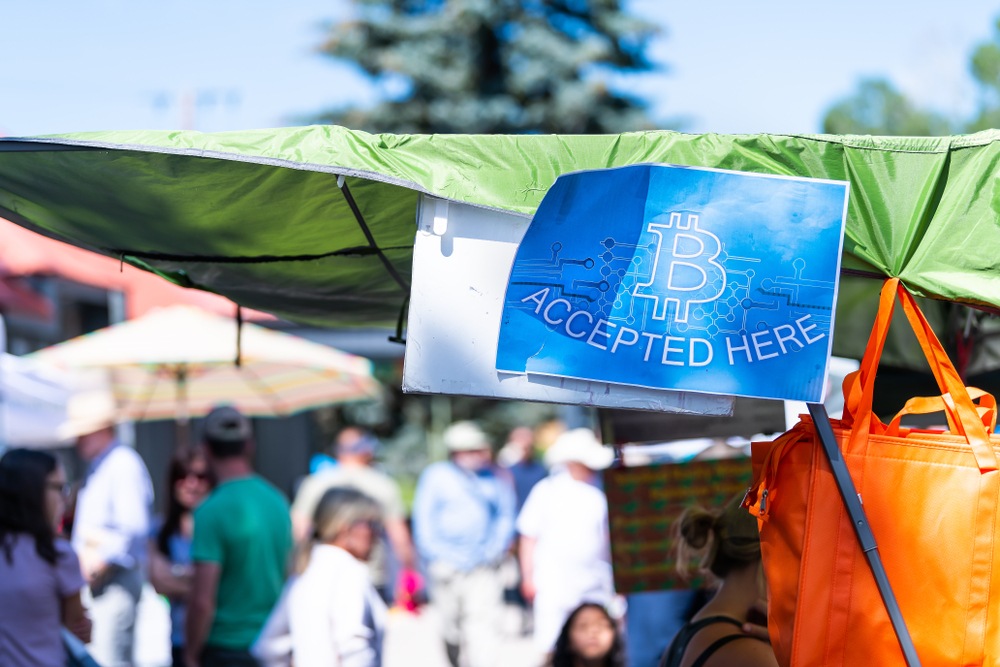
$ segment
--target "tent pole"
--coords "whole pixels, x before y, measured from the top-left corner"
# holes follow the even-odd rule
[[[917,667],[921,664],[890,584],[880,557],[874,535],[869,524],[861,501],[835,438],[825,406],[820,403],[808,403],[808,409],[814,423],[826,457],[832,471],[843,501],[888,613],[908,667]]]
[[[362,231],[367,239],[370,248],[374,250],[389,274],[408,297],[410,290],[410,285],[390,261],[376,242],[346,182],[346,178],[343,174],[337,176],[337,184]]]

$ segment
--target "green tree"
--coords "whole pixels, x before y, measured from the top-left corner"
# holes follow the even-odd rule
[[[970,120],[966,129],[971,132],[1000,127],[1000,19],[994,25],[994,29],[990,40],[981,43],[974,49],[970,64],[970,71],[978,89],[978,103],[975,116]]]
[[[920,109],[911,102],[888,81],[880,78],[862,80],[856,92],[834,104],[827,112],[823,120],[823,132],[830,134],[891,135],[902,136],[937,136],[951,134],[955,128],[952,122],[943,116],[934,112]]]
[[[397,91],[373,107],[340,109],[324,114],[319,120],[375,132],[420,133],[609,133],[651,128],[644,101],[612,89],[606,82],[609,75],[644,72],[653,69],[644,54],[655,27],[622,11],[619,0],[355,0],[358,20],[333,26],[321,52],[331,57],[353,62],[384,89]]]
[[[976,45],[970,57],[969,70],[977,90],[976,108],[970,118],[947,118],[940,114],[919,108],[898,91],[889,81],[879,78],[865,80],[860,83],[856,92],[834,104],[825,114],[822,130],[827,133],[926,136],[976,132],[987,129],[1000,128],[1000,19],[997,19],[989,38]]]

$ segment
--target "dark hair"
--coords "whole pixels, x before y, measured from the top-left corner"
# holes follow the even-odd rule
[[[577,616],[585,609],[595,609],[601,612],[611,625],[614,632],[614,639],[609,651],[604,658],[603,667],[624,667],[625,663],[623,643],[615,621],[603,605],[592,602],[584,602],[571,612],[564,624],[559,636],[556,641],[549,667],[573,667],[575,657],[571,644],[571,633],[572,625]]]
[[[161,553],[169,557],[169,539],[180,531],[180,525],[184,516],[193,510],[183,506],[177,498],[175,489],[177,482],[185,478],[189,473],[193,461],[200,458],[204,460],[204,452],[194,449],[187,449],[176,454],[171,461],[167,478],[167,487],[168,503],[166,516],[163,524],[157,534],[156,542],[157,548]],[[206,462],[206,471],[210,486],[214,487],[215,481]]]
[[[215,408],[206,415],[204,423],[204,441],[211,455],[216,458],[230,458],[243,455],[246,451],[248,443],[252,436],[252,430],[249,419],[234,407],[223,405]]]
[[[53,565],[58,557],[54,542],[55,537],[53,529],[46,515],[45,500],[47,477],[58,468],[57,459],[49,453],[35,450],[14,449],[9,451],[0,458],[0,543],[8,563],[12,563],[14,542],[18,534],[27,534],[33,536],[39,557]]]

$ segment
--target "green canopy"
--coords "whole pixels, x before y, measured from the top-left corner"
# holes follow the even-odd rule
[[[530,217],[556,177],[567,172],[640,163],[669,163],[850,181],[851,192],[843,261],[844,275],[874,278],[897,275],[916,294],[1000,310],[1000,184],[995,174],[1000,153],[1000,131],[941,138],[772,135],[691,135],[664,131],[592,136],[526,135],[372,135],[331,125],[224,133],[115,131],[20,139],[0,139],[0,216],[35,230],[157,272],[175,282],[223,294],[238,303],[296,321],[322,326],[395,325],[407,296],[419,193]],[[835,353],[856,356],[870,327],[878,281],[844,279],[839,303]]]

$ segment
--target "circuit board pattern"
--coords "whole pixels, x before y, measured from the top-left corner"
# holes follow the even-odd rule
[[[639,244],[621,243],[610,236],[603,239],[587,255],[564,258],[562,242],[551,243],[549,257],[519,261],[511,275],[511,286],[551,288],[555,294],[570,301],[573,307],[618,324],[650,331],[660,330],[678,334],[702,333],[712,337],[722,334],[744,335],[769,328],[790,316],[796,319],[810,313],[814,321],[829,327],[834,281],[808,278],[806,259],[797,258],[792,261],[792,276],[761,277],[756,269],[762,259],[729,255],[723,242],[718,260],[725,270],[725,280],[715,280],[710,287],[721,290],[717,299],[692,305],[686,322],[677,321],[678,305],[668,310],[665,321],[659,322],[653,317],[654,300],[634,296],[637,287],[652,282],[657,243],[650,235],[644,235]],[[533,310],[534,303],[511,303],[514,308]]]

